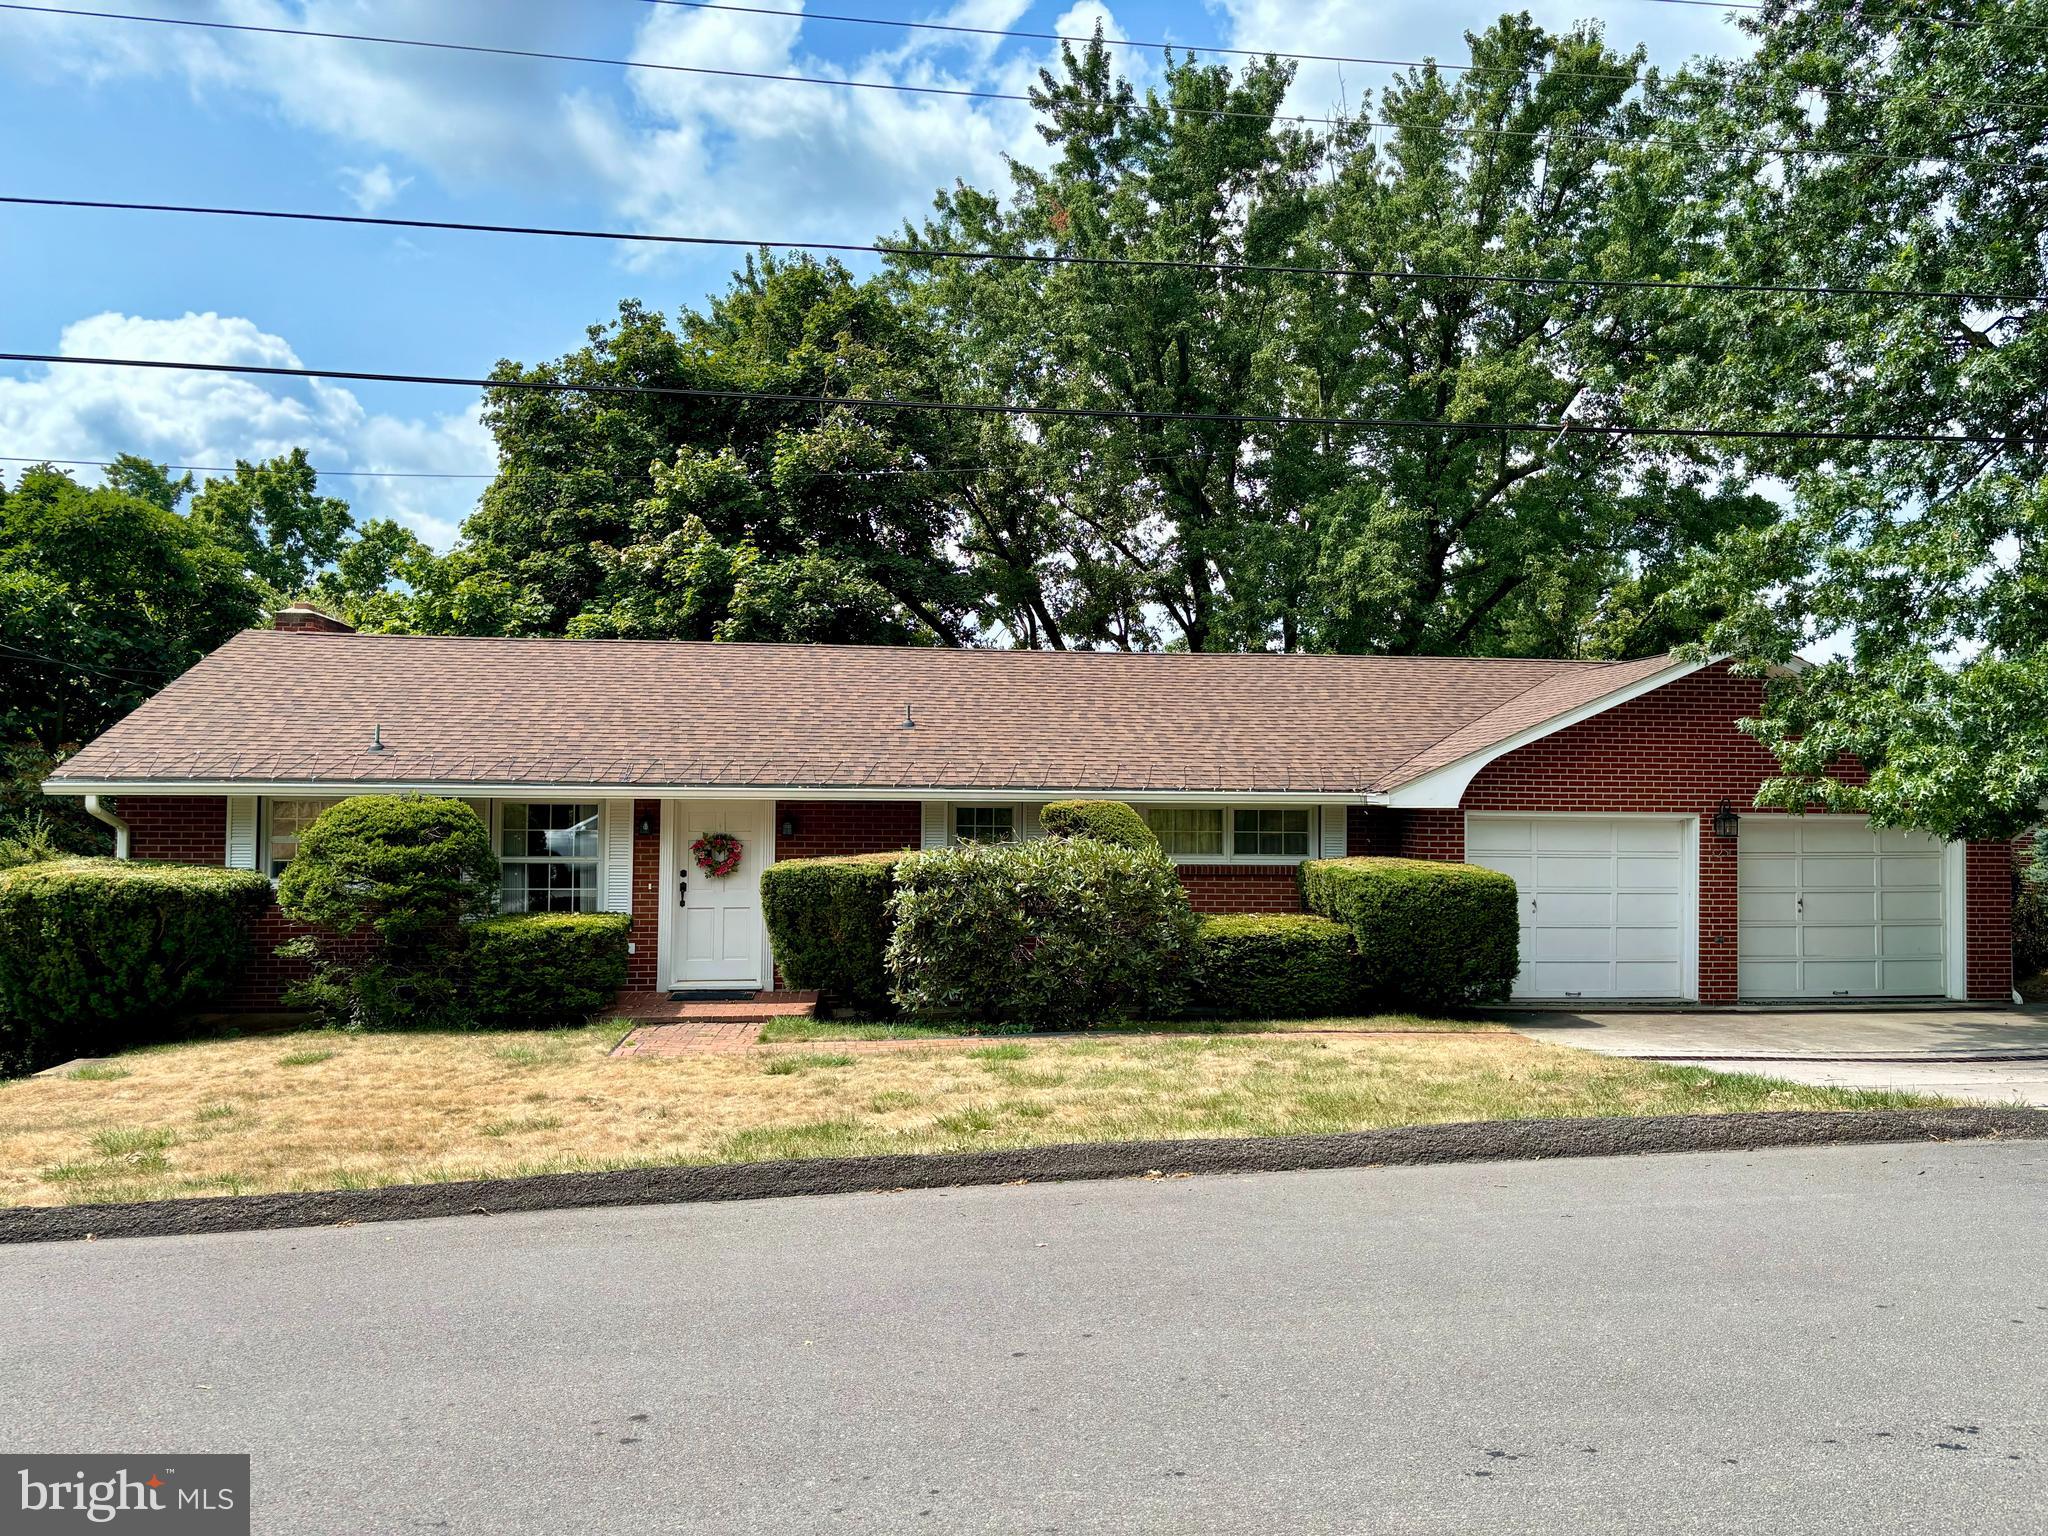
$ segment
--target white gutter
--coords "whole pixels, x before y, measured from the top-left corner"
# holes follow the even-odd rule
[[[852,786],[812,786],[797,784],[665,785],[660,784],[415,781],[355,782],[251,779],[233,780],[45,782],[44,793],[55,795],[235,796],[246,795],[321,797],[372,794],[425,794],[496,799],[597,799],[608,798],[737,800],[741,799],[947,801],[1038,803],[1054,799],[1111,797],[1135,803],[1214,803],[1218,801],[1281,804],[1371,803],[1372,798],[1358,790],[1271,790],[1239,788],[1125,790],[1106,786],[976,787],[876,783]]]
[[[101,805],[99,794],[89,793],[84,796],[83,807],[88,814],[113,828],[115,833],[115,859],[126,860],[130,858],[130,830],[127,823],[119,816]]]

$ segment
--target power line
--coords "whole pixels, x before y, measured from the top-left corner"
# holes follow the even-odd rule
[[[2034,303],[2048,300],[2048,292],[1976,292],[1680,279],[1593,278],[1264,263],[1213,262],[1179,258],[1117,257],[1052,252],[992,251],[919,245],[755,239],[548,226],[536,226],[235,207],[0,195],[0,205],[90,210],[167,213],[404,229],[500,234],[722,248],[800,250],[930,259],[1290,276],[1313,276],[1402,283],[1453,283],[1630,291],[1695,291],[1774,294],[1805,297],[1940,300],[1976,303]]]
[[[1886,430],[1692,427],[1675,425],[1570,421],[1446,421],[1421,418],[1361,417],[1143,410],[1104,407],[1024,405],[1000,402],[838,396],[812,393],[723,389],[673,385],[611,384],[522,377],[513,379],[227,363],[0,352],[0,363],[129,368],[255,376],[462,387],[535,393],[690,399],[761,405],[794,405],[861,410],[918,411],[985,416],[1010,415],[1035,418],[1138,421],[1200,425],[1307,427],[1369,431],[1415,430],[1451,434],[1633,437],[1690,440],[1741,440],[1980,445],[2009,449],[2048,449],[2048,437],[2031,438],[2025,435]]]
[[[185,17],[165,17],[0,0],[0,10],[91,19],[102,19],[234,33],[305,38],[663,72],[774,83],[792,83],[938,97],[1036,104],[1028,93],[776,73],[358,33],[229,22]],[[1564,143],[1624,144],[1636,141],[1614,134],[1488,127],[1459,127],[1444,123],[1409,125],[1386,120],[1348,119],[1169,104],[1169,109],[1184,116],[1400,131],[1421,128],[1456,139],[1501,138],[1534,141],[1547,138]],[[1814,145],[1746,146],[1769,159],[1802,155],[1913,164],[1934,160],[1950,164],[1969,163],[1958,158],[1886,151],[1838,149]],[[1740,150],[1747,147],[1740,142],[1713,141],[1705,147]]]
[[[496,474],[449,472],[414,472],[316,468],[312,472],[319,476],[338,477],[404,479],[460,479],[493,480]],[[0,462],[33,465],[47,464],[64,467],[112,467],[115,461],[86,459],[0,455]],[[148,463],[165,472],[220,474],[236,474],[235,466]]]
[[[153,678],[137,673],[118,673],[79,662],[65,660],[0,641],[0,650],[63,669],[98,676],[121,684],[132,685],[160,686],[163,680],[160,676]]]

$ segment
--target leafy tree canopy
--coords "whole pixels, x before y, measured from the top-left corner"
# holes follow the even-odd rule
[[[1775,0],[1750,24],[1759,44],[1752,59],[1707,70],[1676,105],[1669,131],[1697,167],[1693,218],[1725,229],[1729,275],[1768,281],[2009,296],[1910,300],[1731,296],[1716,305],[1714,359],[1683,382],[1694,403],[1782,426],[1989,435],[1994,444],[1805,443],[1756,457],[1755,469],[1780,476],[1792,493],[1784,518],[1728,538],[1690,592],[1726,610],[1706,641],[1761,668],[1825,640],[1839,653],[1816,668],[1775,677],[1761,735],[1784,765],[1765,803],[1868,811],[1880,824],[1920,826],[1948,837],[2005,837],[2039,821],[2048,777],[2048,302],[2048,269],[2048,143],[2038,102],[2048,95],[2048,0],[1969,0],[1950,8],[1957,26],[1842,7],[1800,8]],[[1869,767],[1868,787],[1835,775],[1844,751]]]

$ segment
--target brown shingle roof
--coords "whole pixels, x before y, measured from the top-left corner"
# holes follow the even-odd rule
[[[233,782],[640,787],[1258,791],[1352,795],[1386,787],[1632,682],[1663,665],[1451,658],[1075,653],[313,634],[246,631],[66,762],[51,782],[132,785]],[[385,751],[367,750],[380,727]]]

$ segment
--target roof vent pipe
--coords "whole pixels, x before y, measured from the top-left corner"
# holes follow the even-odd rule
[[[113,828],[115,835],[115,848],[114,857],[118,860],[128,860],[130,856],[130,830],[128,824],[118,815],[102,806],[99,796],[95,794],[88,794],[83,797],[83,807],[89,815]]]

